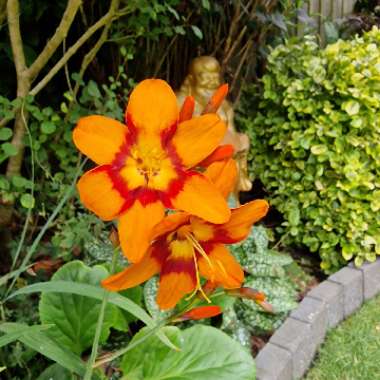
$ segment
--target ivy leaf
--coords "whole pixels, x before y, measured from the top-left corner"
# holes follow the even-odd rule
[[[33,208],[35,204],[35,200],[33,196],[31,194],[25,193],[27,194],[23,194],[20,199],[20,202],[23,207],[27,209],[31,209]]]
[[[94,336],[100,308],[100,301],[87,297],[71,294],[45,293],[42,294],[39,306],[40,317],[44,324],[55,324],[48,332],[53,339],[69,349],[73,352],[80,355],[87,348],[91,347]],[[100,286],[100,281],[109,275],[107,271],[103,266],[97,266],[90,268],[80,261],[73,261],[62,266],[54,275],[51,281],[72,281],[78,283],[91,284]],[[127,326],[123,315],[119,309],[112,305],[108,305],[106,309],[100,340],[101,343],[106,341],[109,335],[111,327],[121,330],[126,330]]]
[[[159,379],[176,380],[180,379],[187,380],[251,380],[255,378],[255,364],[251,355],[240,344],[218,329],[209,326],[197,325],[182,331],[175,327],[165,327],[165,333],[181,347],[181,352],[173,351],[164,345],[154,336],[147,339],[124,355],[121,366],[125,378],[132,380],[155,380]],[[142,338],[146,332],[145,328],[133,337],[132,342]]]
[[[0,129],[0,141],[4,141],[9,140],[13,133],[12,129],[4,127]]]
[[[199,29],[200,28],[194,25],[191,25],[192,30],[196,37],[198,37],[201,41],[203,38],[203,34],[201,30]]]
[[[44,121],[41,125],[41,129],[42,133],[47,134],[51,134],[55,132],[56,130],[56,125],[50,121]]]
[[[8,143],[4,143],[1,145],[3,150],[7,156],[15,156],[17,153],[17,148],[13,145],[11,143],[7,142]]]

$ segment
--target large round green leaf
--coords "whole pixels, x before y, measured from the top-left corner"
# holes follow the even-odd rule
[[[232,380],[255,380],[255,364],[253,358],[242,346],[220,330],[209,326],[197,325],[183,331],[175,327],[166,327],[165,332],[172,342],[181,347],[181,352],[173,351],[166,346],[154,335],[124,355],[121,365],[125,379],[132,380]],[[145,331],[143,330],[136,335],[133,340],[141,339]]]
[[[100,301],[87,297],[73,294],[51,293],[42,293],[39,308],[40,316],[42,323],[55,325],[47,332],[54,340],[80,355],[87,348],[91,347],[94,336],[100,308]],[[96,266],[91,268],[79,261],[74,261],[64,265],[53,276],[51,281],[69,281],[86,284],[99,285],[101,280],[109,275],[106,269],[101,266]],[[126,321],[121,311],[113,305],[108,305],[105,314],[100,341],[102,342],[106,341],[111,327],[122,330],[127,328]]]

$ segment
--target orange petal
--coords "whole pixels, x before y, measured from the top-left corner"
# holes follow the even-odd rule
[[[192,233],[197,241],[200,242],[206,242],[211,240],[212,241],[214,237],[215,231],[215,225],[207,222],[197,217],[192,216],[190,219],[191,229]]]
[[[195,289],[197,283],[194,259],[194,250],[192,245],[186,240],[174,240],[169,244],[170,254],[162,268],[159,286],[159,290],[157,296],[157,302],[161,309],[169,309],[174,307],[182,297],[191,292]]]
[[[208,306],[202,306],[194,308],[187,312],[183,314],[180,318],[180,320],[198,320],[206,318],[210,318],[214,316],[218,315],[222,313],[222,310],[220,306],[215,305],[212,305]]]
[[[217,111],[221,105],[227,95],[229,89],[228,84],[223,84],[215,91],[205,108],[202,113],[202,114],[213,113],[217,112]]]
[[[170,309],[176,306],[176,305],[183,297],[192,292],[193,292],[196,286],[196,282],[190,274],[186,272],[180,272],[178,273],[174,272],[160,277],[159,289],[157,297],[157,303],[162,310]]]
[[[238,171],[236,163],[233,159],[227,159],[229,160],[217,161],[211,164],[206,170],[203,174],[215,185],[225,198],[232,192],[235,187],[237,179]]]
[[[152,232],[151,239],[153,240],[159,237],[160,236],[175,230],[176,229],[180,226],[188,222],[190,215],[184,212],[177,212],[167,216],[159,223],[154,227]]]
[[[186,177],[184,185],[182,189],[171,201],[174,208],[182,210],[213,223],[224,223],[230,218],[230,210],[225,200],[216,187],[207,179],[203,175],[193,172]]]
[[[79,119],[79,121],[73,132],[73,140],[78,149],[84,154],[99,165],[105,164],[109,164],[114,160],[115,156],[126,141],[128,130],[126,126],[118,121],[110,118],[98,115],[93,115]]]
[[[179,122],[182,122],[191,119],[193,115],[195,106],[195,101],[193,97],[191,96],[187,96],[184,101],[184,102],[180,111],[179,120]]]
[[[242,240],[246,238],[250,232],[251,226],[262,218],[268,213],[269,206],[266,200],[254,200],[239,207],[231,211],[231,217],[228,222],[220,226],[216,226],[216,231],[214,241],[231,244]]]
[[[200,273],[206,278],[215,283],[219,284],[228,289],[240,288],[244,280],[244,273],[240,265],[224,245],[220,244],[217,244],[208,252],[208,256],[210,263],[202,257],[198,261]]]
[[[93,212],[102,219],[108,221],[117,217],[124,203],[124,199],[114,187],[114,185],[108,173],[109,166],[106,165],[95,168],[85,173],[78,181],[77,186],[80,198],[85,207]]]
[[[178,127],[172,139],[173,144],[177,153],[186,167],[193,167],[212,153],[222,140],[226,132],[227,128],[226,124],[215,114],[208,114],[194,118],[193,118],[178,125]]]
[[[220,161],[226,159],[232,158],[234,153],[234,149],[233,145],[229,144],[225,144],[218,147],[207,157],[201,162],[200,161],[199,166],[203,167],[207,167],[211,164],[216,161]]]
[[[127,211],[121,215],[118,226],[119,236],[121,247],[124,255],[132,262],[138,262],[142,259],[148,248],[151,240],[152,228],[164,218],[164,208],[161,202],[157,201],[143,206],[140,201],[136,200],[132,206]]]
[[[176,97],[172,89],[165,81],[158,79],[148,79],[139,83],[132,92],[130,96],[126,112],[127,125],[130,120],[136,128],[144,131],[158,133],[176,124],[179,114]]]
[[[118,291],[137,286],[138,285],[146,281],[160,271],[162,263],[158,258],[152,255],[152,248],[144,257],[139,263],[131,265],[121,272],[111,276],[102,281],[101,283],[103,287],[111,291]]]

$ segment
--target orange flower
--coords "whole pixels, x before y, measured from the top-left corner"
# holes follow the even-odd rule
[[[166,208],[183,210],[213,223],[225,223],[230,216],[230,211],[225,200],[212,183],[203,175],[191,169],[211,154],[221,141],[226,131],[226,126],[215,113],[208,113],[179,123],[179,111],[175,94],[166,82],[156,79],[148,79],[140,83],[132,92],[126,111],[126,125],[107,117],[96,115],[81,118],[73,133],[74,142],[79,150],[99,165],[82,176],[78,183],[78,189],[81,200],[85,206],[104,220],[120,219],[118,227],[121,246],[124,253],[131,262],[138,262],[142,258],[149,245],[152,228],[163,219]]]
[[[190,293],[195,293],[199,290],[207,298],[202,289],[200,281],[200,276],[228,289],[240,288],[244,278],[243,270],[224,244],[230,244],[238,242],[246,238],[252,225],[267,213],[268,205],[265,200],[255,200],[231,211],[231,218],[225,224],[213,224],[198,217],[181,212],[169,215],[153,229],[153,243],[141,262],[131,265],[123,271],[104,280],[101,284],[108,290],[117,291],[133,287],[147,280],[160,271],[160,278],[157,302],[161,309],[169,309],[174,307],[181,298]]]

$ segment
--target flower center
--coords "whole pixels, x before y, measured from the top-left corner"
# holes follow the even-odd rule
[[[168,189],[170,182],[178,177],[177,173],[171,160],[168,156],[166,151],[162,149],[161,145],[159,141],[144,139],[133,146],[130,151],[130,155],[126,159],[120,172],[122,177],[126,182],[130,191],[139,187],[147,187],[156,190],[164,191]]]

